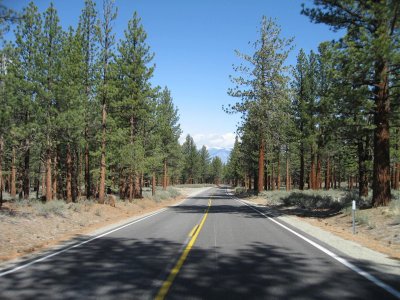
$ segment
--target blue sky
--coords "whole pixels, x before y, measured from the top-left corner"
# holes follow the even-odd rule
[[[289,56],[287,64],[294,64],[300,47],[306,51],[315,50],[320,42],[339,38],[338,34],[331,31],[326,25],[312,24],[307,17],[300,14],[302,1],[309,5],[311,1],[281,0],[122,0],[115,0],[119,11],[114,27],[117,40],[123,37],[123,32],[134,11],[138,12],[148,36],[147,41],[155,55],[156,70],[152,81],[155,85],[166,86],[171,90],[174,101],[179,110],[181,127],[183,131],[182,140],[187,133],[193,136],[198,147],[204,144],[210,147],[232,147],[240,115],[229,115],[222,111],[222,106],[236,101],[227,94],[228,88],[232,86],[228,76],[234,74],[232,64],[237,64],[241,61],[234,54],[235,49],[245,53],[252,53],[249,43],[257,40],[257,31],[263,15],[274,18],[281,27],[283,37],[294,37],[294,49]],[[84,1],[80,0],[54,0],[63,27],[76,26]],[[17,10],[20,10],[30,2],[23,0],[3,0],[4,4]],[[43,11],[49,6],[50,0],[38,0],[34,3]],[[96,0],[98,10],[102,8],[102,0]]]

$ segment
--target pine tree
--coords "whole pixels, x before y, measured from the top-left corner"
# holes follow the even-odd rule
[[[158,132],[157,132],[161,139],[161,149],[163,157],[163,189],[166,190],[168,183],[168,168],[173,166],[175,160],[174,158],[177,152],[176,146],[181,133],[179,122],[179,117],[177,108],[174,106],[170,91],[166,86],[161,93],[159,97],[157,108],[157,116]]]
[[[287,91],[287,78],[285,74],[287,68],[283,65],[287,57],[292,39],[283,39],[279,37],[280,33],[280,29],[273,21],[263,17],[261,24],[260,35],[260,39],[254,43],[255,52],[251,55],[243,54],[236,50],[236,52],[246,63],[235,68],[236,73],[245,74],[244,76],[232,77],[232,82],[237,86],[229,90],[227,94],[241,99],[241,101],[232,106],[230,110],[242,113],[246,116],[248,122],[252,122],[258,141],[258,178],[257,188],[260,193],[264,188],[264,167],[265,145],[267,136],[273,137],[277,128],[279,127],[280,120],[287,104],[284,100],[288,98]]]
[[[10,135],[10,131],[12,127],[13,118],[12,117],[13,100],[15,100],[13,89],[13,82],[14,80],[12,70],[10,70],[10,64],[12,60],[13,49],[10,45],[6,45],[6,47],[0,51],[0,105],[1,109],[0,120],[0,208],[1,208],[3,201],[4,180],[3,179],[3,163],[5,155],[5,141],[6,137]]]
[[[80,36],[70,27],[66,36],[63,41],[61,56],[61,64],[63,67],[60,72],[59,97],[57,128],[60,146],[64,149],[64,170],[60,170],[65,180],[65,193],[67,202],[75,201],[79,193],[79,181],[78,158],[73,154],[78,152],[81,147],[85,142],[82,137],[82,133],[85,126],[84,112],[85,106],[85,96],[82,92],[84,86],[83,83],[81,70],[83,69],[84,63]]]
[[[91,178],[90,173],[91,168],[90,157],[90,147],[92,136],[91,129],[94,117],[93,113],[97,112],[94,108],[95,100],[95,91],[97,72],[96,59],[98,55],[98,25],[97,12],[93,0],[85,0],[85,4],[80,17],[77,31],[77,35],[81,38],[81,49],[83,57],[83,75],[82,77],[84,90],[82,91],[86,98],[85,101],[85,108],[84,112],[86,125],[84,129],[85,143],[84,149],[85,177],[85,189],[86,197],[89,198],[92,194]]]
[[[199,154],[196,148],[196,145],[193,139],[190,135],[187,135],[185,141],[182,146],[183,160],[183,164],[182,177],[183,183],[187,183],[191,184],[196,183],[200,175],[199,170]]]
[[[113,55],[112,50],[115,41],[115,37],[112,33],[112,24],[116,17],[117,13],[113,0],[105,0],[103,3],[103,20],[101,26],[100,42],[101,46],[100,58],[101,64],[101,82],[100,93],[102,112],[102,129],[101,152],[100,174],[99,197],[99,202],[104,204],[106,173],[106,126],[107,112],[110,100],[109,99],[114,95],[115,91],[110,83],[112,79],[113,74],[111,74],[111,60]]]
[[[141,155],[141,151],[145,151],[143,144],[144,140],[143,132],[147,131],[145,120],[154,112],[156,91],[151,85],[150,80],[153,74],[154,66],[150,65],[154,56],[146,42],[147,35],[136,12],[128,23],[128,27],[124,32],[125,38],[121,40],[118,46],[118,55],[116,59],[117,71],[117,85],[118,91],[117,100],[113,103],[114,117],[117,123],[123,130],[121,137],[120,143],[126,144],[130,144],[133,150],[137,151],[137,155]],[[131,171],[128,175],[128,181],[130,184],[130,191],[129,195],[133,195],[135,188],[135,196],[139,196],[140,182],[140,175],[143,170],[142,168],[131,168]],[[135,163],[133,160],[130,167]]]
[[[235,137],[235,142],[233,148],[230,153],[227,164],[226,165],[226,176],[225,176],[227,180],[232,181],[233,186],[238,186],[239,182],[243,181],[244,178],[243,173],[243,164],[242,159],[245,155],[242,155],[240,147],[241,147],[240,143],[239,142],[238,136]]]
[[[14,10],[7,7],[0,0],[0,41],[2,41],[5,33],[9,31],[10,27],[10,25],[15,23],[21,20],[21,16],[16,12]]]
[[[33,141],[37,137],[34,133],[37,126],[36,123],[37,119],[35,118],[38,104],[36,100],[36,96],[41,94],[40,86],[41,80],[41,51],[40,47],[42,39],[42,20],[37,7],[31,2],[23,11],[23,16],[15,31],[16,43],[15,58],[10,67],[10,72],[13,72],[16,79],[15,85],[16,99],[14,113],[14,135],[11,140],[16,140],[19,145],[19,149],[23,151],[23,188],[24,198],[28,199],[30,188],[30,180],[29,176],[30,172],[31,152],[30,154]],[[13,164],[13,177],[15,179],[15,165]],[[12,181],[11,186],[15,190],[15,180]],[[13,150],[15,154],[16,143],[14,141]],[[15,197],[15,192],[13,192],[11,197]],[[13,160],[15,163],[15,155],[13,155]]]
[[[199,151],[199,167],[200,183],[204,183],[207,182],[208,178],[210,175],[210,168],[211,160],[210,155],[206,147],[206,146],[203,145],[201,149]]]
[[[212,159],[210,167],[211,179],[214,184],[218,185],[221,183],[223,168],[223,164],[221,159],[217,156]]]
[[[40,112],[43,122],[41,126],[45,147],[44,151],[45,155],[46,175],[46,201],[49,201],[56,197],[56,191],[52,192],[52,162],[53,152],[56,146],[54,139],[55,135],[55,120],[57,116],[59,101],[57,93],[57,88],[61,65],[61,49],[63,36],[56,10],[52,3],[44,14],[43,34],[41,42],[41,54],[42,59],[39,71],[41,71],[41,88],[43,91],[43,97],[39,97]]]
[[[374,115],[374,152],[373,175],[373,206],[387,205],[391,199],[390,180],[390,148],[389,143],[390,129],[389,125],[390,111],[391,88],[389,84],[389,79],[398,62],[394,61],[399,40],[400,12],[400,5],[398,1],[392,0],[374,2],[355,0],[345,2],[326,0],[319,0],[314,2],[317,7],[311,8],[303,8],[302,13],[310,17],[313,22],[329,24],[334,29],[347,29],[345,40],[347,46],[353,49],[354,55],[351,59],[360,67],[358,72],[363,75],[362,84],[367,84],[371,89],[371,95],[375,100]]]

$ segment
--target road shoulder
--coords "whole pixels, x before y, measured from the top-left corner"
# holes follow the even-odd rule
[[[350,258],[361,262],[365,262],[371,268],[381,273],[389,274],[397,276],[400,276],[400,261],[396,259],[391,258],[387,255],[373,250],[359,244],[359,243],[349,240],[347,240],[321,228],[313,225],[294,216],[280,215],[275,217],[276,218],[307,234],[337,250]],[[268,209],[264,206],[247,200],[240,200],[249,204],[264,209]]]

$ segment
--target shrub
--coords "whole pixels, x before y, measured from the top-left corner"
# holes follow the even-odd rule
[[[157,187],[155,196],[152,195],[151,188],[147,188],[143,189],[143,197],[149,199],[151,199],[157,202],[161,202],[161,201],[178,197],[180,194],[179,190],[176,190],[178,189],[172,187],[168,187],[167,190],[163,190],[161,187]]]
[[[293,192],[288,195],[282,199],[285,206],[295,206],[308,209],[323,208],[336,208],[338,209],[342,207],[339,201],[335,200],[333,196],[325,192],[319,191],[307,191],[303,192]]]
[[[168,191],[171,198],[175,198],[181,195],[181,193],[179,192],[180,191],[172,187],[168,187],[167,191]]]
[[[60,200],[54,200],[46,203],[36,202],[34,205],[35,210],[37,215],[47,217],[51,215],[52,214],[60,216],[65,217],[65,212],[67,208],[67,206],[65,202]]]
[[[245,187],[237,187],[234,189],[234,193],[237,195],[241,195],[246,193],[247,191]]]
[[[68,205],[68,209],[69,209],[75,212],[79,212],[78,213],[82,211],[82,203],[76,202],[78,203],[71,203]]]

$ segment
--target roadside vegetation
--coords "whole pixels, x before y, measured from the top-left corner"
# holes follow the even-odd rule
[[[179,196],[173,185],[190,184],[196,187],[211,184],[229,183],[243,193],[255,192],[273,205],[311,212],[326,210],[332,215],[347,214],[350,201],[356,199],[362,209],[357,216],[359,224],[378,227],[367,210],[374,206],[394,224],[398,223],[400,176],[400,52],[400,7],[397,1],[316,1],[312,9],[303,5],[302,13],[313,22],[326,24],[335,30],[343,30],[341,40],[322,42],[316,51],[299,50],[295,66],[288,66],[287,57],[293,49],[294,38],[283,38],[277,21],[263,17],[260,24],[258,39],[253,43],[253,53],[236,52],[243,62],[233,68],[232,87],[227,93],[237,102],[224,108],[226,112],[242,114],[236,139],[226,166],[218,157],[211,158],[205,146],[198,149],[192,137],[187,135],[183,144],[178,144],[181,133],[178,110],[168,87],[153,86],[151,80],[156,71],[153,52],[147,42],[147,35],[137,12],[133,13],[120,40],[116,40],[113,26],[118,15],[114,0],[104,0],[101,8],[92,0],[86,0],[77,23],[67,29],[61,27],[56,7],[52,4],[43,12],[32,2],[19,13],[0,5],[0,61],[0,217],[18,215],[18,208],[27,208],[31,215],[44,217],[53,216],[64,218],[72,213],[95,209],[90,218],[105,217],[111,207],[97,204],[108,203],[113,206],[136,204],[140,206],[148,200],[156,203]],[[14,35],[12,41],[4,41],[4,32],[10,30],[11,24]]]
[[[374,206],[388,206],[392,200],[392,190],[400,189],[400,132],[399,77],[400,7],[397,1],[388,0],[371,3],[362,1],[326,1],[314,1],[314,6],[303,5],[302,13],[314,23],[323,23],[344,34],[339,40],[322,42],[316,51],[305,52],[302,48],[297,55],[296,65],[288,67],[286,60],[294,42],[292,38],[283,38],[278,23],[263,16],[258,34],[251,53],[236,52],[243,62],[233,68],[232,87],[228,92],[237,102],[225,108],[228,113],[239,113],[243,117],[238,129],[238,135],[225,170],[225,178],[234,186],[242,186],[246,189],[261,193],[265,190],[297,189],[302,190],[341,190],[344,186],[354,192],[356,188],[358,195]],[[329,193],[311,193],[291,194],[285,201],[291,202],[331,203]]]
[[[187,136],[184,144],[180,145],[178,141],[181,134],[178,111],[173,102],[172,92],[166,87],[155,86],[150,82],[156,70],[153,62],[154,54],[147,42],[147,35],[142,25],[140,16],[134,12],[126,27],[120,40],[116,40],[113,26],[117,16],[117,9],[113,0],[104,0],[102,7],[97,7],[94,0],[86,0],[76,25],[67,29],[61,27],[56,7],[52,4],[43,12],[32,2],[20,12],[14,12],[1,5],[0,39],[2,43],[0,77],[1,86],[0,95],[0,206],[6,201],[39,199],[48,202],[57,201],[44,207],[63,206],[59,200],[69,203],[81,203],[86,200],[107,203],[110,197],[130,201],[143,198],[165,199],[171,196],[169,186],[178,184],[217,183],[222,179],[222,162],[218,157],[211,159],[205,146],[198,150],[191,136]],[[15,35],[13,41],[5,41],[2,34],[9,29],[11,24]]]

